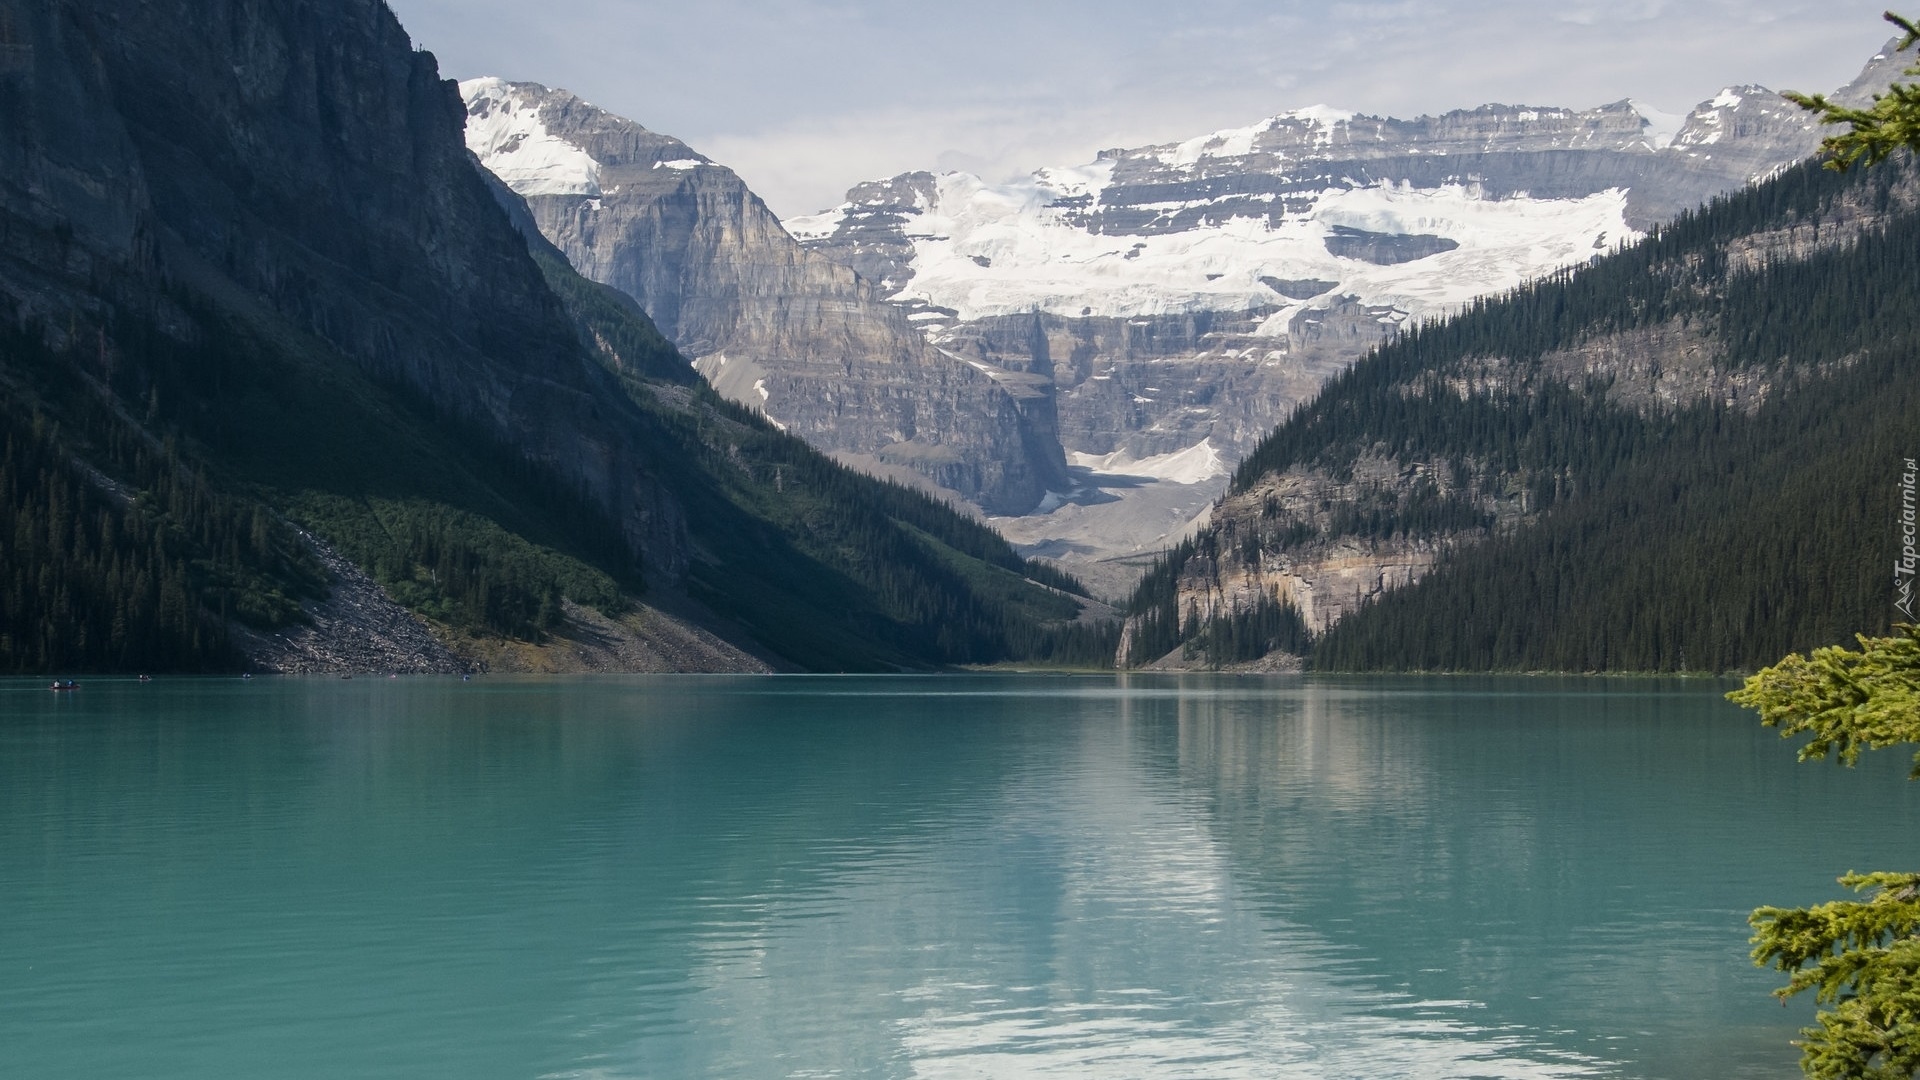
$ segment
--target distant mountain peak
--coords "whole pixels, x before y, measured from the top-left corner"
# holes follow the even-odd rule
[[[1603,255],[1714,196],[1775,172],[1815,151],[1819,134],[1801,112],[1762,86],[1730,86],[1681,114],[1629,98],[1585,109],[1525,103],[1492,103],[1406,119],[1314,104],[1178,140],[1101,151],[1091,163],[1056,165],[998,184],[964,172],[906,174],[856,185],[840,206],[782,223],[803,244],[871,280],[937,348],[1001,369],[1051,373],[1063,448],[1094,473],[1207,447],[1230,461],[1319,387],[1322,379],[1408,325]],[[1009,526],[1010,534],[1043,550],[1113,555],[1170,544],[1218,490],[1212,481],[1184,474]]]
[[[541,119],[540,103],[521,89],[529,84],[515,84],[493,76],[462,81],[459,88],[467,106],[466,143],[484,165],[520,196],[553,195],[599,195],[600,163],[578,146],[551,133]]]
[[[918,473],[1000,512],[1023,512],[1040,502],[1049,488],[1066,487],[1066,464],[1053,431],[1052,402],[1031,377],[962,361],[931,347],[901,310],[882,301],[852,270],[803,248],[736,174],[680,141],[541,84],[478,78],[460,85],[468,110],[467,144],[483,165],[526,200],[536,228],[586,277],[613,287],[635,300],[719,392],[830,452],[854,455],[860,466],[889,475]],[[930,205],[932,177],[921,173],[878,185],[872,197],[923,211]]]

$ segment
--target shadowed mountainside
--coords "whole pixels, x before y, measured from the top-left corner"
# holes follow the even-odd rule
[[[467,664],[493,657],[542,668],[591,653],[613,664],[836,668],[914,667],[1052,655],[1080,611],[1069,580],[1028,566],[995,535],[919,495],[856,476],[709,393],[635,305],[528,245],[462,143],[463,102],[379,0],[217,0],[213,3],[0,0],[0,301],[0,411],[9,435],[0,471],[7,579],[0,663],[12,670],[230,667],[274,654],[259,638],[299,639],[321,625],[349,637],[367,628],[322,606],[339,579],[329,560],[345,558]],[[399,644],[363,663],[391,668],[448,663]],[[646,657],[587,638],[674,639]],[[326,645],[319,665],[356,666]]]

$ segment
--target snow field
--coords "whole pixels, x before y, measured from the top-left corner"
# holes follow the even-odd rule
[[[554,195],[600,195],[598,162],[578,147],[550,133],[540,121],[538,107],[522,99],[504,79],[491,77],[462,81],[458,87],[469,108],[465,136],[468,147],[490,171],[521,196]]]
[[[1477,187],[1461,184],[1426,190],[1392,183],[1321,191],[1309,212],[1274,223],[1263,217],[1228,218],[1176,233],[1147,236],[1094,234],[1071,222],[1054,201],[1104,189],[1111,161],[1078,168],[1045,170],[1021,181],[994,186],[966,172],[942,175],[930,206],[911,219],[905,230],[914,247],[913,278],[893,299],[956,309],[961,321],[1040,310],[1067,316],[1143,317],[1200,311],[1298,307],[1261,282],[1262,277],[1315,278],[1340,282],[1337,292],[1399,307],[1416,316],[1448,310],[1479,295],[1502,290],[1640,238],[1625,222],[1626,192],[1618,188],[1580,199],[1487,198]],[[1393,267],[1330,255],[1324,244],[1337,226],[1381,233],[1435,234],[1456,240],[1458,249]],[[851,206],[785,223],[797,237],[829,236]]]

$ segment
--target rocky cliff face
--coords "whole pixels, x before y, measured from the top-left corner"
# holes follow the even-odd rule
[[[877,298],[855,270],[800,247],[736,175],[678,141],[596,108],[570,94],[532,84],[483,79],[464,83],[468,143],[483,163],[525,199],[542,231],[584,275],[630,294],[719,390],[824,449],[913,469],[999,513],[1026,513],[1051,489],[1069,486],[1058,442],[1050,375],[1030,356],[1012,369],[983,358],[963,360],[930,345],[913,327],[906,312]]]
[[[1175,603],[1181,618],[1201,623],[1254,609],[1268,599],[1292,606],[1310,631],[1319,633],[1387,591],[1417,583],[1449,548],[1479,538],[1481,529],[1443,531],[1417,536],[1363,537],[1345,534],[1334,519],[1337,508],[1395,505],[1404,493],[1427,488],[1444,497],[1463,494],[1450,478],[1421,464],[1376,455],[1364,457],[1344,476],[1317,469],[1296,469],[1268,478],[1254,489],[1232,494],[1215,506],[1205,534],[1217,540],[1185,563],[1178,578]],[[1130,621],[1118,650],[1121,660],[1144,666],[1164,658],[1139,654],[1139,620]],[[1518,504],[1488,492],[1474,492],[1489,509],[1500,508],[1505,528],[1518,521]],[[1287,545],[1262,544],[1263,539],[1288,530],[1302,539]]]
[[[380,0],[56,0],[52,3],[0,0],[0,92],[9,121],[0,137],[0,222],[8,239],[0,269],[0,296],[16,324],[45,320],[54,336],[79,316],[150,322],[190,347],[216,323],[247,323],[275,340],[306,334],[383,384],[401,388],[444,417],[502,444],[588,495],[620,523],[631,545],[670,577],[684,566],[687,547],[678,510],[660,490],[604,400],[615,389],[581,349],[564,312],[463,151],[461,100]]]
[[[938,346],[1000,369],[1053,371],[1061,436],[1087,504],[1067,514],[1000,523],[1015,538],[1077,560],[1161,547],[1189,528],[1224,484],[1224,471],[1189,486],[1145,528],[1136,509],[1142,489],[1123,474],[1154,471],[1160,458],[1203,446],[1230,464],[1341,368],[1405,326],[1635,241],[1648,229],[1723,192],[1763,178],[1813,152],[1820,134],[1799,109],[1759,86],[1730,87],[1683,117],[1663,115],[1628,100],[1588,110],[1494,105],[1402,121],[1316,107],[1170,144],[1106,151],[1087,166],[1042,169],[1023,181],[996,185],[965,174],[910,173],[853,187],[841,207],[785,223],[805,244],[874,280]],[[1891,79],[1904,61],[1884,53],[1841,96],[1857,100]]]

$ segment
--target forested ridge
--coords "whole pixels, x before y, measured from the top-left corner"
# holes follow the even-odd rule
[[[1020,556],[999,534],[922,492],[849,470],[750,410],[724,399],[696,375],[669,381],[634,374],[661,370],[660,350],[679,358],[651,326],[635,330],[630,301],[551,258],[541,258],[542,268],[580,326],[582,335],[650,420],[643,430],[661,458],[676,463],[660,477],[703,529],[687,587],[708,606],[750,628],[757,639],[805,666],[828,669],[1015,661],[1083,667],[1110,665],[1119,627],[1076,623],[1084,586],[1045,562]],[[638,360],[614,342],[634,342],[654,357]]]
[[[235,670],[246,665],[230,630],[237,624],[267,633],[303,621],[301,602],[325,596],[328,577],[296,532],[305,528],[360,566],[399,602],[453,633],[539,641],[559,627],[568,601],[617,617],[650,588],[637,553],[580,491],[403,387],[370,379],[330,356],[322,344],[273,324],[232,318],[183,294],[174,300],[194,317],[188,335],[135,317],[13,328],[0,341],[0,565],[0,670],[18,672]],[[1023,559],[996,533],[921,493],[853,473],[711,392],[639,311],[563,266],[542,267],[590,352],[614,373],[660,481],[679,503],[697,550],[683,588],[770,651],[802,669],[870,670],[1013,661],[1094,666],[1110,661],[1117,628],[1075,625],[1082,587],[1048,565]]]
[[[1344,481],[1364,457],[1423,465],[1422,478],[1303,520],[1272,513],[1217,522],[1158,562],[1132,600],[1136,663],[1182,644],[1218,663],[1234,663],[1264,645],[1304,653],[1314,668],[1346,670],[1732,671],[1888,624],[1899,463],[1912,454],[1920,386],[1920,310],[1911,301],[1920,274],[1920,216],[1911,211],[1912,164],[1849,176],[1805,165],[1676,220],[1638,245],[1417,328],[1360,361],[1269,436],[1236,470],[1230,500],[1291,469]],[[1181,576],[1301,552],[1339,539],[1369,545],[1413,538],[1445,542],[1447,554],[1416,586],[1391,591],[1310,641],[1304,627],[1274,611],[1237,610],[1206,619],[1176,606]],[[1623,403],[1614,371],[1569,378],[1544,368],[1542,359],[1616,334],[1678,326],[1710,347],[1712,371],[1764,389],[1759,405],[1710,395],[1648,407]]]
[[[173,444],[158,444],[114,411],[79,397],[69,428],[15,393],[0,394],[0,611],[0,670],[10,673],[58,670],[206,670],[232,667],[238,660],[229,641],[228,620],[270,630],[299,619],[299,600],[325,589],[325,574],[279,519],[256,502],[219,493],[185,463]],[[57,358],[30,339],[12,333],[0,338],[0,354],[9,370],[51,366]],[[83,464],[75,451],[85,448],[97,464]]]
[[[537,232],[523,203],[482,169],[466,144],[460,94],[384,3],[338,0],[251,4],[193,26],[149,4],[15,4],[1,35],[20,56],[0,86],[0,444],[0,672],[235,670],[251,660],[307,670],[499,666],[893,670],[994,662],[1096,662],[1113,640],[1082,629],[1078,584],[1020,556],[995,534],[927,496],[855,475],[713,396],[634,300],[580,277]],[[385,602],[388,597],[425,619],[438,645]]]

